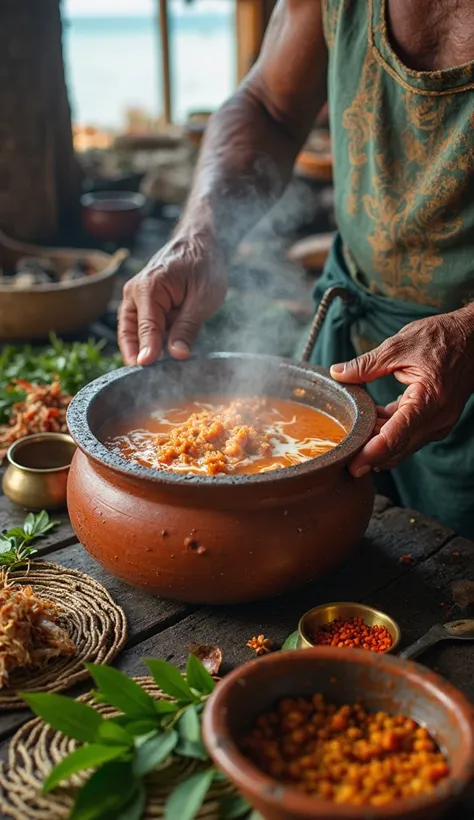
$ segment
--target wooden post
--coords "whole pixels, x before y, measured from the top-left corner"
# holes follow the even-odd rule
[[[237,57],[238,81],[240,82],[246,75],[256,60],[260,51],[266,28],[275,4],[276,0],[236,0]]]
[[[59,235],[71,233],[78,215],[80,183],[79,171],[74,154],[69,105],[65,83],[62,53],[62,33],[59,0],[2,0],[0,32],[0,228],[17,239],[40,243],[54,241]]]
[[[169,47],[168,12],[168,5],[167,0],[159,0],[159,18],[161,45],[162,71],[162,81],[164,104],[164,116],[166,123],[171,123],[172,119],[171,73]]]

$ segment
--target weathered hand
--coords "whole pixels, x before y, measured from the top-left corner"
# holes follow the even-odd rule
[[[222,305],[227,289],[227,279],[223,261],[210,235],[190,232],[180,232],[151,259],[144,269],[125,285],[119,313],[119,344],[125,363],[145,365],[152,363],[161,355],[166,339],[169,353],[176,359],[187,359],[203,323]]]
[[[372,469],[390,469],[426,444],[446,437],[457,422],[469,397],[474,390],[474,309],[472,305],[454,312],[413,322],[375,349],[347,363],[333,365],[331,374],[335,380],[345,383],[367,383],[392,373],[406,388],[398,400],[384,408],[378,407],[378,418],[373,437],[352,462],[350,469],[354,476],[361,477]]]

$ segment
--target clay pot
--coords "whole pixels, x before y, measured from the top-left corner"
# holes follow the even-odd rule
[[[217,354],[183,363],[169,359],[147,368],[129,367],[104,376],[82,390],[71,402],[68,414],[69,430],[79,449],[73,459],[68,484],[68,506],[72,525],[85,548],[112,574],[159,596],[197,603],[231,603],[273,596],[298,586],[339,565],[361,539],[371,515],[374,493],[370,475],[356,481],[350,475],[346,464],[369,439],[375,423],[375,409],[369,396],[359,387],[341,387],[322,369],[268,356],[248,356],[241,354]],[[140,467],[114,454],[101,443],[103,420],[120,416],[126,419],[142,408],[156,407],[162,398],[170,400],[219,392],[234,395],[266,394],[295,399],[294,391],[303,392],[297,399],[335,416],[351,432],[335,449],[305,464],[252,476],[187,476]]]
[[[434,820],[443,814],[466,788],[474,773],[474,711],[468,700],[449,683],[422,666],[392,657],[354,649],[343,650],[336,647],[320,647],[303,651],[279,652],[246,664],[225,677],[218,685],[206,707],[203,720],[203,735],[206,746],[217,767],[222,770],[266,820],[359,820],[363,817],[373,820]],[[278,783],[255,767],[240,751],[239,744],[259,714],[273,708],[279,698],[311,695],[320,692],[331,702],[352,704],[361,700],[369,710],[406,715],[427,726],[448,756],[451,774],[446,783],[427,796],[414,799],[404,799],[382,807],[361,808],[357,806],[339,805],[299,793]]]
[[[82,216],[83,227],[89,235],[101,241],[118,241],[132,238],[138,230],[143,220],[143,209],[146,203],[145,197],[139,193],[120,191],[99,191],[81,196]]]

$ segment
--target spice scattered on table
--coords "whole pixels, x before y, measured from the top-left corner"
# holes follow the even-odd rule
[[[320,628],[314,633],[308,636],[313,645],[323,645],[344,648],[356,648],[369,650],[375,652],[384,652],[391,648],[393,640],[389,630],[384,626],[377,624],[370,626],[366,624],[360,616],[355,616],[349,619],[338,618]]]
[[[270,653],[273,648],[273,642],[262,634],[252,638],[247,642],[247,646],[255,652],[259,656]]]
[[[383,806],[395,800],[429,793],[450,774],[448,763],[427,730],[411,719],[402,715],[392,716],[385,712],[369,713],[359,704],[338,706],[327,703],[321,694],[315,694],[312,698],[282,699],[274,712],[262,714],[257,720],[255,727],[242,744],[242,749],[259,768],[275,779],[302,792],[340,804]]]
[[[4,456],[10,445],[21,438],[34,434],[48,432],[67,432],[66,413],[72,397],[63,391],[58,380],[47,386],[34,385],[26,381],[18,379],[14,383],[14,388],[22,390],[25,395],[23,399],[13,405],[8,424],[0,426],[0,460]]]
[[[203,644],[204,645],[191,644],[189,647],[190,652],[199,659],[208,673],[213,676],[218,676],[222,662],[222,651],[218,646]]]
[[[0,689],[8,683],[9,673],[15,668],[44,667],[50,659],[62,655],[72,655],[75,651],[75,646],[66,631],[56,622],[62,611],[56,604],[37,595],[30,585],[10,585],[3,579],[3,586],[0,590]]]
[[[73,396],[83,387],[95,378],[120,366],[121,360],[120,355],[106,356],[102,352],[103,343],[94,341],[69,343],[58,339],[52,334],[49,346],[37,348],[27,345],[21,346],[5,345],[0,353],[0,425],[0,449],[5,449],[16,440],[13,436],[17,426],[17,437],[41,431],[35,428],[34,423],[26,424],[27,419],[18,419],[20,414],[16,406],[28,402],[28,413],[30,409],[31,390],[39,386],[53,388],[54,383],[59,382],[63,398]]]
[[[468,580],[461,580],[453,582],[452,586],[452,592],[455,603],[460,607],[464,609],[471,605],[474,605],[474,581]]]

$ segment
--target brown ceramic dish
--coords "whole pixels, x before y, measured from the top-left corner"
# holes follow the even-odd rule
[[[301,652],[280,652],[249,663],[233,672],[219,683],[206,708],[203,720],[204,741],[215,763],[267,820],[379,820],[434,820],[442,815],[464,790],[474,774],[474,709],[464,696],[447,682],[424,667],[386,655],[378,655],[360,650],[320,647]],[[369,710],[403,714],[427,726],[448,758],[451,770],[447,783],[423,798],[400,800],[384,807],[376,808],[341,805],[304,795],[275,781],[255,767],[239,749],[239,743],[258,715],[274,706],[280,698],[309,695],[320,691],[331,702],[352,703],[360,699]]]
[[[140,193],[121,191],[99,191],[81,196],[82,218],[84,229],[93,237],[101,241],[118,241],[132,238],[140,227],[143,217],[143,209],[146,203],[146,198]]]
[[[237,354],[216,354],[207,358],[194,358],[184,363],[167,359],[149,368],[127,367],[99,379],[82,390],[71,402],[68,414],[69,431],[79,447],[72,464],[68,487],[68,505],[72,524],[82,544],[110,572],[136,586],[165,597],[200,603],[231,603],[274,596],[330,570],[343,560],[362,537],[370,518],[373,502],[373,487],[370,476],[355,481],[350,475],[346,464],[371,436],[376,413],[370,397],[360,388],[338,386],[323,369],[272,357]],[[232,395],[269,395],[297,399],[334,416],[350,431],[345,439],[330,452],[297,466],[254,475],[205,477],[152,470],[127,461],[111,452],[101,442],[101,426],[106,418],[131,417],[139,409],[158,405],[161,397],[171,400],[217,392]]]

